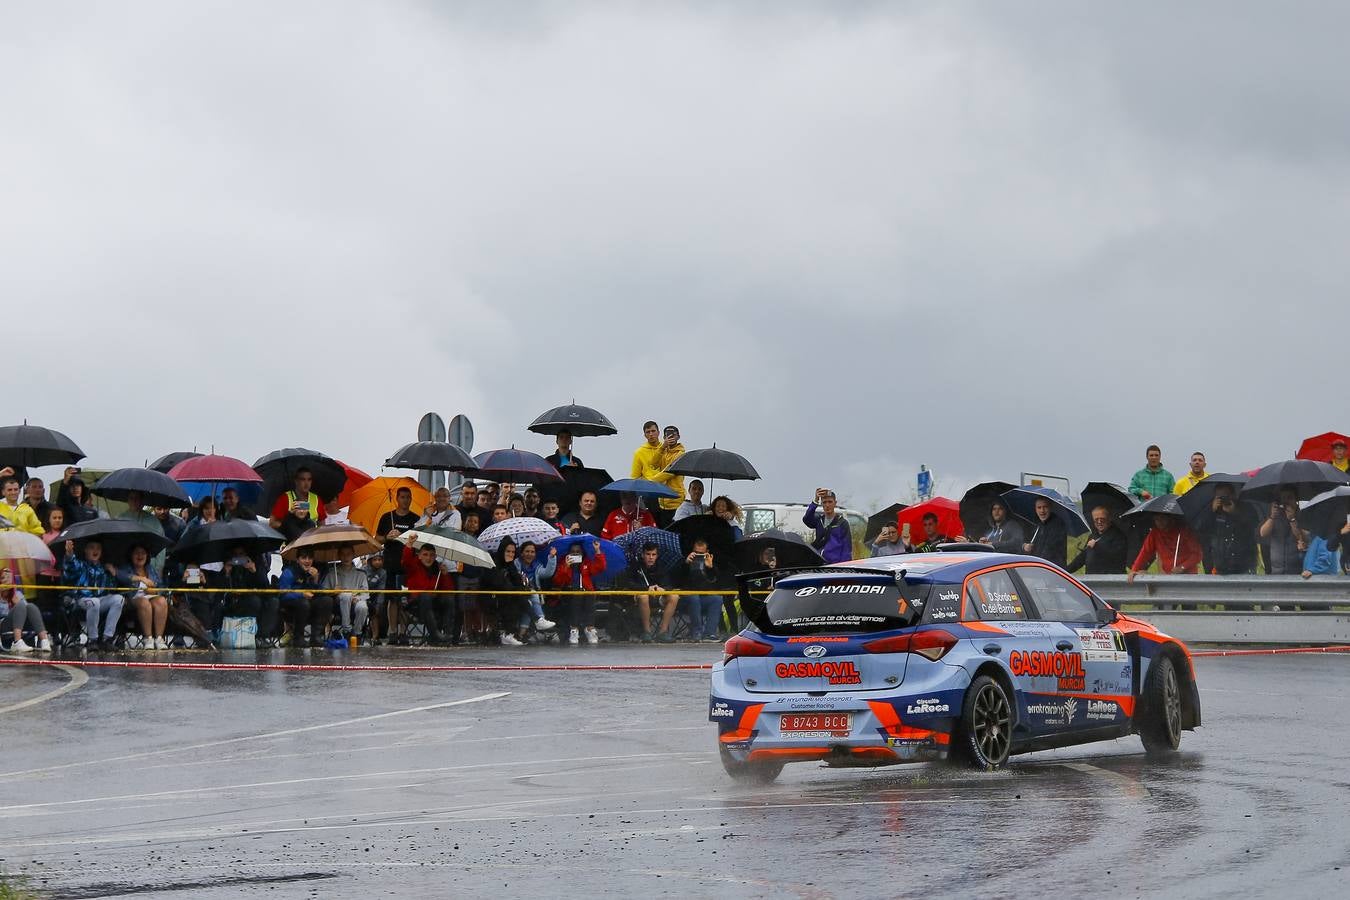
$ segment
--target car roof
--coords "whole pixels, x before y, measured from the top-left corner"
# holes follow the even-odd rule
[[[959,582],[972,573],[997,565],[1016,563],[1036,563],[1044,565],[1046,561],[1038,557],[993,552],[953,550],[923,553],[911,553],[844,562],[825,567],[860,568],[895,571],[904,570],[908,581]]]

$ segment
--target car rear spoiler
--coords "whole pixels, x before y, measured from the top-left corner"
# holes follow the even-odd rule
[[[768,619],[765,598],[779,580],[785,577],[809,573],[817,573],[823,576],[863,574],[902,580],[906,574],[904,569],[885,569],[857,567],[810,565],[763,570],[737,574],[738,599],[742,611],[750,621],[763,631],[770,631],[773,625]],[[770,584],[767,590],[762,586],[766,580]],[[756,584],[757,589],[752,591],[752,583]]]

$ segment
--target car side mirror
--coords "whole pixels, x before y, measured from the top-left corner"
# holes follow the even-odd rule
[[[1103,606],[1098,608],[1097,613],[1097,620],[1098,624],[1106,625],[1115,623],[1118,619],[1118,612],[1112,608]]]

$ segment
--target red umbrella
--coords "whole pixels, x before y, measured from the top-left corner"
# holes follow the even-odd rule
[[[1350,436],[1335,432],[1329,432],[1304,439],[1294,458],[1330,463],[1333,459],[1332,452],[1332,444],[1337,441],[1345,442],[1350,446]]]
[[[897,524],[902,533],[906,524],[910,524],[910,543],[915,544],[922,542],[924,533],[922,519],[925,514],[932,513],[938,516],[938,529],[940,533],[953,538],[963,533],[963,527],[959,512],[959,505],[957,501],[942,497],[937,497],[927,501],[914,505],[900,511],[897,516]]]
[[[346,474],[346,482],[341,492],[332,505],[334,509],[342,509],[350,506],[352,495],[355,491],[374,480],[372,476],[363,471],[338,460],[338,464],[343,468]]]
[[[177,482],[236,482],[261,483],[264,479],[243,461],[227,456],[211,454],[183,460],[166,473]]]

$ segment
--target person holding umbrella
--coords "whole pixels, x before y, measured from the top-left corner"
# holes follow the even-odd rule
[[[569,548],[566,556],[559,560],[553,580],[555,587],[577,592],[576,596],[565,598],[560,609],[569,628],[568,644],[575,645],[579,644],[579,634],[583,629],[588,644],[596,644],[600,641],[593,623],[595,610],[594,577],[606,570],[607,562],[600,541],[592,541],[590,554],[585,553],[582,544],[576,544]]]
[[[929,511],[922,514],[921,523],[924,532],[923,541],[913,546],[913,552],[918,553],[936,552],[941,545],[952,542],[952,538],[940,530],[939,516],[935,512]]]
[[[123,596],[116,591],[116,580],[111,566],[102,560],[103,546],[100,540],[91,538],[85,540],[82,555],[77,555],[75,541],[65,541],[65,557],[62,574],[65,584],[73,588],[66,595],[85,615],[83,642],[97,645],[100,650],[111,649],[124,602]],[[99,637],[100,616],[104,618],[103,637]]]
[[[1125,534],[1116,526],[1112,512],[1106,506],[1100,505],[1093,508],[1090,513],[1092,531],[1088,540],[1080,551],[1065,567],[1067,571],[1073,572],[1083,567],[1086,574],[1121,574],[1127,567],[1127,540]]]
[[[847,519],[836,511],[837,499],[834,492],[825,488],[817,488],[813,501],[809,503],[802,517],[803,524],[814,530],[815,536],[812,545],[829,564],[852,560],[852,533]]]
[[[561,469],[565,467],[585,467],[580,458],[575,456],[572,451],[573,439],[572,433],[566,429],[561,429],[555,433],[556,451],[544,458],[556,468]]]
[[[1067,552],[1067,530],[1062,520],[1054,514],[1050,501],[1045,498],[1037,498],[1034,505],[1035,519],[1032,538],[1023,544],[1024,552],[1039,557],[1062,567],[1066,566]]]
[[[1268,515],[1260,525],[1259,534],[1261,540],[1269,542],[1269,553],[1267,574],[1280,575],[1302,574],[1308,543],[1307,532],[1299,527],[1298,518],[1299,508],[1297,491],[1289,487],[1279,487],[1277,499],[1271,502]]]
[[[991,545],[995,551],[1006,553],[1021,553],[1026,540],[1022,523],[1012,517],[1005,501],[999,497],[991,501],[989,512],[991,528],[985,535],[980,538],[978,542]]]
[[[1140,552],[1127,576],[1127,582],[1132,584],[1137,574],[1147,568],[1156,559],[1163,574],[1194,574],[1203,561],[1203,551],[1195,534],[1186,523],[1183,516],[1160,513],[1153,513],[1153,527],[1149,531]]]
[[[656,527],[656,522],[651,512],[639,507],[638,497],[635,493],[623,492],[621,496],[620,508],[612,511],[606,519],[600,533],[604,539],[611,540],[643,527]]]
[[[1247,507],[1237,502],[1236,488],[1234,484],[1220,483],[1214,485],[1213,498],[1205,509],[1192,519],[1202,540],[1204,571],[1221,575],[1254,573],[1257,549],[1257,523]]]
[[[414,605],[425,629],[428,643],[438,646],[447,643],[458,644],[459,596],[452,594],[440,594],[431,592],[456,589],[454,576],[449,571],[448,564],[438,560],[435,546],[423,543],[415,552],[411,546],[402,546],[402,565],[404,585],[410,593],[403,599],[403,610]],[[390,633],[397,627],[396,600],[390,600]]]

